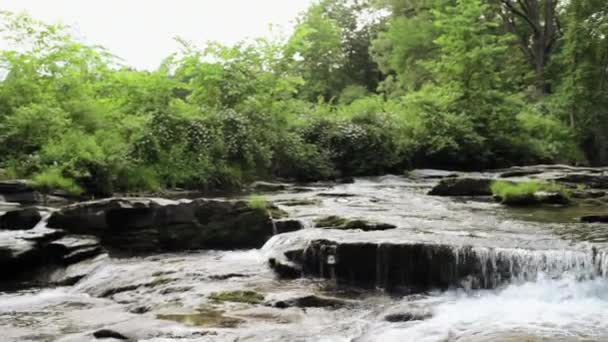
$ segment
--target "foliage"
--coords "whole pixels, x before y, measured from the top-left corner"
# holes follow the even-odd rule
[[[168,56],[157,70],[139,71],[127,67],[101,47],[88,45],[75,38],[69,27],[41,23],[26,15],[0,13],[0,39],[7,43],[0,52],[0,168],[3,177],[38,178],[42,184],[82,191],[89,195],[106,196],[115,192],[154,191],[163,188],[185,188],[203,190],[238,188],[253,180],[277,177],[300,181],[328,180],[338,177],[398,172],[410,167],[438,167],[454,169],[477,169],[543,162],[607,164],[608,160],[607,77],[608,7],[602,0],[572,0],[542,14],[563,25],[563,32],[547,32],[560,40],[546,50],[550,56],[530,56],[541,51],[528,43],[542,38],[520,40],[531,33],[527,24],[504,9],[511,1],[461,0],[319,0],[301,15],[291,36],[249,40],[228,46],[212,42],[200,48],[180,38],[181,50]],[[541,8],[552,9],[553,0],[539,1]],[[532,60],[543,62],[536,69]]]
[[[63,176],[60,170],[51,168],[47,170],[42,173],[37,174],[33,177],[33,181],[34,187],[41,191],[43,193],[48,193],[52,190],[58,189],[63,190],[71,194],[77,195],[82,193],[82,189],[72,180]]]

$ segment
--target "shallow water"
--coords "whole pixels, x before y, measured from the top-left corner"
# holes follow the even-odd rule
[[[352,341],[425,341],[430,342],[459,341],[608,341],[608,283],[597,270],[608,270],[608,257],[596,258],[600,253],[586,241],[601,242],[607,231],[600,226],[579,223],[573,218],[586,212],[580,208],[565,212],[553,209],[517,210],[504,208],[489,199],[429,197],[425,195],[435,181],[417,180],[394,176],[359,179],[353,184],[313,187],[307,192],[270,194],[269,200],[307,200],[315,205],[280,206],[308,227],[304,231],[276,236],[261,250],[231,252],[209,251],[169,254],[140,258],[113,259],[106,256],[73,266],[56,274],[57,278],[78,274],[88,274],[73,286],[50,289],[34,289],[0,293],[0,341],[91,341],[93,331],[104,328],[113,329],[140,341]],[[410,241],[451,245],[456,253],[464,246],[473,246],[478,256],[491,261],[502,253],[520,264],[525,264],[531,276],[495,290],[466,291],[461,289],[402,297],[395,297],[379,290],[364,292],[354,289],[336,289],[332,281],[315,279],[278,280],[266,263],[267,257],[288,247],[302,244],[319,237],[349,241],[372,241],[380,244]],[[263,294],[266,302],[314,294],[348,300],[350,304],[340,308],[278,308],[240,303],[215,303],[208,299],[211,293],[229,290],[250,290]],[[372,232],[314,229],[314,220],[330,214],[394,224],[398,229]],[[425,320],[391,323],[384,320],[388,314],[424,313]]]

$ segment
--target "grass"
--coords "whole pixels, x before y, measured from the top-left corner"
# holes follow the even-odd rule
[[[210,294],[209,299],[213,301],[218,303],[225,302],[231,302],[253,304],[259,304],[263,302],[265,297],[261,294],[255,291],[243,290],[239,291],[234,291],[216,292]]]
[[[539,192],[558,193],[566,198],[570,199],[570,191],[565,187],[559,184],[552,182],[531,181],[525,182],[515,183],[504,181],[494,181],[491,186],[491,190],[494,196],[501,199],[504,202],[525,198],[535,198],[535,193]]]

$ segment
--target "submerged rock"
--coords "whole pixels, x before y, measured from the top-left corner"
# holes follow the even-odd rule
[[[290,298],[270,301],[265,304],[274,307],[283,309],[292,307],[303,308],[340,308],[346,306],[354,304],[349,301],[336,298],[315,295],[311,294],[297,297]]]
[[[429,312],[421,311],[411,311],[413,312],[408,312],[392,313],[385,316],[384,319],[385,321],[394,323],[425,320],[433,316]]]
[[[117,254],[126,253],[143,253],[203,249],[227,249],[260,248],[273,234],[273,223],[270,210],[250,208],[246,201],[233,201],[198,199],[191,201],[174,201],[146,198],[114,198],[103,200],[79,203],[64,208],[52,214],[48,226],[63,229],[70,233],[95,235],[100,238],[103,245]]]
[[[129,338],[115,331],[107,329],[100,329],[102,330],[94,331],[93,336],[97,339],[112,339],[125,340],[129,340]]]
[[[447,178],[441,180],[429,193],[429,195],[436,196],[491,196],[492,194],[491,187],[493,180],[488,178]]]
[[[588,216],[584,216],[580,218],[580,221],[586,223],[608,223],[608,215],[590,215]]]
[[[337,216],[328,216],[315,220],[315,227],[320,228],[340,229],[347,230],[353,230],[357,229],[365,231],[375,231],[393,229],[397,227],[391,224],[371,222],[365,220],[359,219],[354,219],[352,220]]]
[[[6,213],[0,217],[0,229],[11,230],[28,230],[34,228],[40,221],[42,217],[40,210],[36,208],[27,208],[23,209],[13,210]]]

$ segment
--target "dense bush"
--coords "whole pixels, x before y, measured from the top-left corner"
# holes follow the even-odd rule
[[[130,70],[101,48],[84,45],[72,37],[64,27],[42,24],[26,16],[1,13],[0,33],[19,48],[0,50],[0,169],[3,177],[33,178],[44,190],[53,187],[105,197],[115,192],[152,191],[162,188],[183,188],[207,190],[237,188],[255,179],[276,177],[304,181],[332,179],[336,177],[401,172],[410,167],[473,169],[542,162],[585,162],[579,147],[588,145],[602,152],[601,111],[591,118],[569,116],[577,73],[572,66],[570,81],[559,88],[564,97],[532,97],[527,90],[530,72],[523,57],[513,57],[514,37],[500,30],[500,16],[486,14],[496,9],[473,0],[446,3],[435,1],[432,10],[423,8],[405,18],[393,12],[385,28],[383,20],[359,28],[356,9],[343,1],[319,1],[300,18],[293,37],[287,41],[258,40],[225,46],[213,43],[203,50],[184,43],[183,50],[164,61],[157,70],[149,72]],[[584,107],[592,110],[595,106],[587,100]]]

